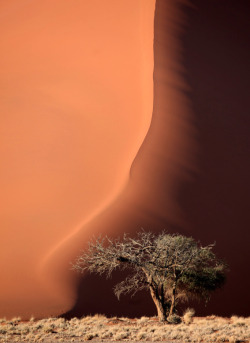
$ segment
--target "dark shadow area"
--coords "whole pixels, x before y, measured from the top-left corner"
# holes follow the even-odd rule
[[[128,296],[121,296],[120,300],[117,299],[113,291],[113,288],[115,284],[121,281],[126,273],[120,273],[118,272],[113,274],[111,279],[94,275],[88,275],[82,279],[82,282],[79,286],[79,298],[73,309],[63,315],[63,317],[68,319],[76,316],[80,317],[86,315],[104,314],[109,317],[119,316],[120,317],[131,317],[129,318],[140,317],[143,315],[150,316],[156,315],[153,302],[150,297],[150,294],[146,292],[139,292],[132,297]]]
[[[205,310],[200,307],[200,314],[210,313],[225,315],[249,315],[250,295],[250,276],[246,272],[250,258],[249,240],[250,217],[249,211],[250,197],[250,81],[250,47],[249,43],[250,31],[249,17],[250,11],[250,2],[245,0],[207,0],[203,1],[191,0],[192,7],[185,7],[185,13],[187,20],[187,27],[182,36],[183,58],[187,81],[191,88],[189,95],[192,104],[199,148],[198,159],[198,165],[199,169],[193,182],[184,184],[179,194],[179,203],[187,215],[188,230],[196,239],[200,239],[205,244],[216,241],[216,252],[228,262],[230,269],[226,286],[213,297]]]
[[[250,33],[249,16],[250,2],[241,0],[206,0],[180,1],[156,0],[154,50],[155,63],[154,78],[154,110],[150,129],[131,169],[130,181],[125,191],[113,205],[85,228],[86,232],[105,232],[112,235],[118,235],[124,232],[134,233],[142,227],[156,232],[166,228],[169,232],[183,233],[207,244],[216,241],[216,253],[228,262],[230,269],[226,286],[214,295],[206,308],[203,303],[194,304],[197,315],[249,315],[250,289],[247,263],[250,259],[249,238],[250,216],[249,212],[250,196],[250,69],[249,65],[250,57],[249,41]],[[124,295],[119,303],[112,290],[114,284],[121,279],[121,274],[116,274],[110,281],[93,275],[82,278],[78,288],[78,298],[73,309],[64,316],[71,317],[99,313],[109,315],[136,317],[155,314],[155,309],[149,294],[139,293],[133,298]]]

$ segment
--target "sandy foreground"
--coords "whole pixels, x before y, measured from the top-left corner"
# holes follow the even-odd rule
[[[24,322],[19,318],[14,318],[11,320],[0,319],[0,342],[42,342],[46,343],[51,342],[80,342],[93,340],[94,342],[125,341],[131,341],[135,342],[144,341],[198,342],[249,342],[250,338],[250,317],[246,318],[234,316],[227,318],[213,316],[205,317],[195,317],[189,324],[183,317],[181,323],[176,325],[159,323],[156,317],[141,317],[140,319],[118,318],[116,317],[108,318],[102,315],[84,317],[80,319],[74,318],[70,320],[66,320],[63,318],[51,318],[39,320],[32,318],[28,321]]]

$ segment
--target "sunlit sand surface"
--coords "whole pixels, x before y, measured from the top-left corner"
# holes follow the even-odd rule
[[[152,116],[153,98],[153,34],[154,0],[98,0],[69,2],[65,0],[9,1],[5,0],[0,3],[1,54],[0,58],[1,78],[1,214],[1,237],[0,260],[1,278],[0,293],[0,315],[32,314],[36,315],[55,314],[69,308],[74,298],[73,276],[65,281],[66,285],[56,285],[56,292],[52,281],[42,271],[48,257],[66,237],[79,229],[84,230],[84,223],[89,221],[110,204],[121,193],[128,181],[130,168],[148,130]],[[69,270],[69,264],[64,264],[63,256],[58,268],[58,276],[63,278],[63,269]]]

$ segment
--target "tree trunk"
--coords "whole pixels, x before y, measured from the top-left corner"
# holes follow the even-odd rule
[[[150,292],[155,305],[157,309],[157,312],[159,321],[163,322],[166,321],[166,310],[164,305],[159,296],[157,291],[155,291],[151,286],[150,288]]]
[[[169,313],[169,317],[170,316],[174,313],[175,307],[176,290],[176,282],[174,282],[172,290],[171,305]]]

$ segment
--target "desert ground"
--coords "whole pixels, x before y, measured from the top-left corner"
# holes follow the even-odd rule
[[[195,317],[183,316],[181,323],[177,324],[159,323],[156,317],[142,317],[138,319],[120,318],[116,317],[108,318],[102,315],[98,315],[92,316],[87,316],[80,319],[76,318],[69,320],[62,318],[52,318],[37,320],[33,317],[28,321],[22,321],[21,318],[13,318],[12,320],[0,319],[0,341],[8,343],[11,342],[42,342],[46,343],[53,342],[80,342],[93,340],[94,342],[125,341],[131,341],[136,342],[143,341],[200,342],[250,342],[250,317],[247,318],[235,316],[228,318],[214,316],[202,317]]]

